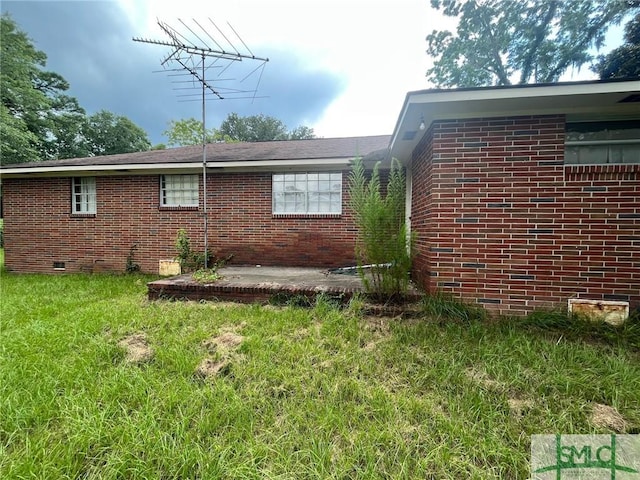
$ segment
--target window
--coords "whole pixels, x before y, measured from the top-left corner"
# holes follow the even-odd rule
[[[199,200],[199,176],[194,174],[189,175],[161,175],[161,206],[166,207],[197,207]]]
[[[274,174],[272,179],[273,183],[273,214],[340,214],[342,205],[342,173],[337,172],[329,173],[308,173]]]
[[[72,214],[96,214],[96,184],[95,177],[74,177],[72,181]]]
[[[565,158],[565,164],[587,165],[592,164],[640,164],[640,121],[612,121],[610,122],[591,122],[567,124]]]

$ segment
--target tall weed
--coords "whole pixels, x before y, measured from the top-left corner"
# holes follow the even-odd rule
[[[363,161],[359,157],[354,164],[349,179],[350,204],[358,231],[356,250],[360,275],[367,293],[375,299],[385,301],[400,299],[404,297],[408,291],[413,247],[413,237],[408,234],[405,216],[405,176],[402,166],[396,159],[392,160],[388,183],[386,187],[386,195],[382,195],[379,168],[379,162],[374,167],[369,179],[367,177]]]

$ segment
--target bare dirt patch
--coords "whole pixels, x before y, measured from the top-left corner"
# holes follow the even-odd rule
[[[231,367],[232,359],[239,357],[235,353],[235,351],[245,338],[236,332],[245,327],[247,323],[243,322],[240,324],[222,328],[220,333],[216,336],[207,339],[202,342],[202,345],[212,357],[207,357],[202,360],[196,369],[196,376],[207,379],[214,377],[227,372]]]
[[[214,360],[210,358],[204,358],[198,366],[196,370],[196,375],[202,378],[212,378],[220,374],[225,372],[229,369],[230,365],[229,361],[224,359],[222,360]]]
[[[383,343],[389,339],[391,335],[391,323],[398,320],[398,318],[381,317],[371,316],[367,316],[363,318],[364,330],[368,332],[370,337],[366,342],[361,342],[361,348],[365,351],[373,351],[382,343]]]
[[[310,333],[308,328],[302,327],[292,332],[291,337],[292,339],[297,340],[301,340],[309,337]]]
[[[204,340],[202,344],[207,350],[210,353],[221,351],[226,352],[234,349],[242,343],[244,337],[236,333],[229,331],[221,333],[220,335]]]
[[[624,433],[627,427],[627,423],[620,413],[614,408],[607,405],[595,403],[592,408],[592,411],[590,419],[591,423],[596,427],[609,429],[619,433]]]
[[[393,320],[387,317],[365,316],[363,320],[365,328],[370,332],[378,334],[382,336],[386,336],[390,334],[390,322]]]
[[[534,402],[531,400],[516,398],[509,398],[507,401],[510,411],[513,417],[520,418],[524,416],[524,414],[534,406]]]
[[[147,341],[145,333],[135,333],[125,337],[118,342],[118,346],[126,350],[125,362],[131,364],[139,364],[147,362],[152,359],[154,354],[153,350],[149,345]]]
[[[483,387],[489,389],[503,389],[504,385],[500,382],[493,379],[487,374],[484,372],[475,370],[469,367],[465,372],[467,378],[479,384]]]

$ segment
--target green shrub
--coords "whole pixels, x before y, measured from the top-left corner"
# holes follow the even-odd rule
[[[181,269],[183,273],[194,272],[201,270],[206,271],[201,275],[204,277],[212,278],[212,272],[223,266],[227,262],[231,259],[233,255],[222,258],[218,258],[209,251],[203,252],[192,251],[190,239],[185,229],[179,229],[176,236],[175,247],[177,251],[176,260],[180,263]]]
[[[399,300],[405,297],[408,290],[413,248],[413,237],[409,237],[405,217],[405,175],[402,167],[396,159],[392,160],[390,173],[385,196],[381,192],[381,187],[378,162],[374,167],[370,179],[366,177],[363,159],[356,159],[349,178],[350,205],[354,213],[354,219],[358,231],[356,249],[359,271],[366,291],[369,296],[382,301]]]
[[[125,271],[126,269],[126,273],[135,273],[140,271],[140,265],[135,262],[135,251],[139,245],[133,244],[130,249],[127,257]]]

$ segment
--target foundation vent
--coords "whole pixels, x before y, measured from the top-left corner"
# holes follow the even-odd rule
[[[590,300],[586,299],[574,299],[568,299],[568,309],[569,313],[574,313],[583,315],[597,321],[603,321],[612,325],[622,325],[629,316],[629,302],[621,301]]]

